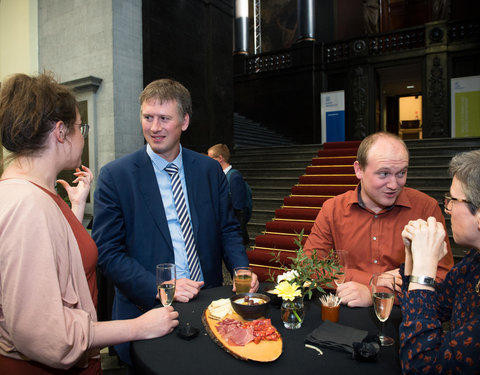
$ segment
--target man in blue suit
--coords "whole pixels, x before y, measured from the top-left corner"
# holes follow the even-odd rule
[[[184,148],[180,144],[181,133],[188,128],[192,109],[190,93],[184,86],[173,80],[164,79],[151,82],[140,95],[142,127],[147,146],[106,165],[101,169],[94,197],[94,220],[92,234],[99,251],[99,265],[104,275],[114,282],[115,294],[112,315],[112,319],[126,319],[133,318],[159,304],[155,276],[155,265],[162,263],[175,263],[177,267],[177,283],[174,300],[187,302],[198,294],[202,287],[216,287],[222,284],[222,259],[230,271],[239,266],[248,266],[249,262],[243,244],[239,225],[235,218],[228,194],[228,184],[219,164],[208,157]],[[183,231],[176,209],[176,199],[173,195],[170,174],[164,169],[173,165],[177,168],[193,233],[196,256],[200,265],[200,274],[192,278],[190,274],[190,254],[188,260]],[[130,365],[129,343],[115,346],[120,359]],[[254,274],[250,291],[258,290],[258,280]]]
[[[249,201],[248,203],[247,185],[240,171],[234,169],[230,163],[230,151],[227,145],[223,144],[216,144],[208,149],[207,154],[212,159],[217,160],[226,176],[229,184],[230,195],[235,215],[240,225],[242,232],[243,242],[245,246],[248,246],[249,238],[247,227],[248,219],[248,209]]]

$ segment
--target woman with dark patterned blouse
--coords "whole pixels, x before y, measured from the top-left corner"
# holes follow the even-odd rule
[[[451,223],[454,239],[457,244],[472,247],[463,260],[451,269],[442,283],[435,285],[435,279],[438,261],[446,254],[445,235],[444,227],[431,216],[427,221],[422,220],[410,221],[402,233],[406,248],[405,265],[402,274],[403,280],[402,295],[400,296],[403,318],[400,328],[400,356],[403,373],[444,374],[480,374],[480,149],[455,156],[450,163],[450,172],[453,178],[449,193],[445,195],[445,212],[451,215]],[[450,330],[443,332],[442,323],[450,320]]]

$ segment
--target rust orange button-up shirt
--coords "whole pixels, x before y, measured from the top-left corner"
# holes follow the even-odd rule
[[[432,215],[445,226],[445,221],[437,201],[431,197],[417,190],[405,187],[397,198],[394,206],[387,208],[376,214],[359,203],[359,194],[360,184],[356,189],[337,196],[326,201],[316,219],[313,227],[304,247],[305,251],[309,252],[314,249],[318,250],[320,254],[325,254],[332,249],[349,250],[348,267],[345,281],[356,281],[368,286],[372,273],[379,273],[398,268],[405,258],[405,252],[401,233],[408,221],[421,218],[425,220]],[[437,281],[443,280],[447,272],[453,265],[453,258],[450,245],[447,236],[448,254],[439,262],[437,274]]]

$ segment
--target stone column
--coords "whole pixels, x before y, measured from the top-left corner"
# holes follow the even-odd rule
[[[248,5],[248,0],[236,0],[235,5],[235,47],[234,54],[248,54],[248,16],[249,12]]]
[[[304,41],[315,41],[315,0],[297,0],[297,10],[298,24],[299,36],[297,42]]]
[[[349,76],[349,82],[346,91],[346,111],[350,110],[351,115],[349,120],[347,120],[346,139],[351,140],[361,140],[377,130],[375,126],[375,110],[374,87],[374,75],[373,68],[368,65],[359,65],[350,69]]]
[[[447,26],[445,21],[426,24],[426,30],[425,85],[423,92],[423,108],[424,112],[422,125],[424,138],[436,138],[449,137],[450,133],[449,109],[448,72]]]

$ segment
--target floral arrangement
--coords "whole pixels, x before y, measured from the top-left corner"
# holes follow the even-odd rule
[[[292,301],[297,297],[301,297],[302,295],[302,291],[300,290],[300,286],[295,283],[296,282],[291,283],[287,280],[285,280],[278,283],[273,292],[283,299],[281,300],[287,300]]]
[[[312,254],[308,255],[304,252],[302,243],[303,235],[303,229],[294,241],[298,248],[295,257],[290,257],[291,263],[287,265],[283,264],[280,258],[280,254],[271,253],[273,257],[272,261],[278,263],[285,272],[277,276],[277,285],[274,292],[284,300],[288,300],[292,301],[296,296],[307,296],[310,300],[314,290],[318,290],[322,294],[326,292],[323,287],[334,288],[332,283],[335,279],[336,275],[341,273],[340,268],[332,250],[327,256],[323,257],[317,256],[317,251],[313,250]],[[270,274],[270,280],[275,282],[274,275]]]
[[[299,313],[299,310],[294,303],[295,299],[302,296],[302,291],[300,290],[300,286],[295,283],[296,282],[291,283],[287,280],[279,282],[275,289],[271,292],[276,294],[283,299],[282,308],[282,320],[287,328],[297,325],[301,325],[303,321],[303,314]],[[289,314],[293,314],[294,318],[292,319],[296,319],[296,323],[290,322]],[[295,277],[295,271],[289,271],[289,277]],[[285,306],[284,304],[288,304]]]

